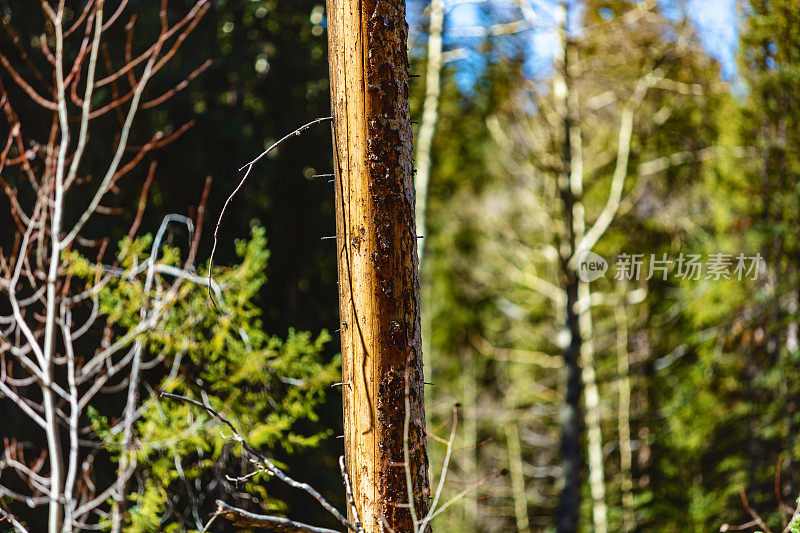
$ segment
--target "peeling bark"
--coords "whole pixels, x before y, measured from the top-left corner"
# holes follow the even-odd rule
[[[408,508],[408,491],[404,458],[405,388],[408,375],[410,411],[408,447],[416,517],[427,513],[428,483],[428,461],[424,442],[425,428],[418,267],[414,208],[415,196],[412,169],[412,140],[408,86],[407,31],[404,2],[397,0],[384,1],[328,0],[329,48],[334,126],[337,237],[343,365],[346,464],[352,480],[355,501],[366,532],[381,531],[381,521],[397,532],[413,531],[412,513]]]

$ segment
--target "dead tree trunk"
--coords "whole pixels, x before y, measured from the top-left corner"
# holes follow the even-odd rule
[[[381,522],[398,532],[413,532],[427,511],[428,483],[424,407],[414,183],[412,164],[412,141],[408,85],[405,9],[403,0],[328,0],[330,78],[332,94],[338,261],[342,351],[345,454],[357,508],[366,532],[382,531]]]

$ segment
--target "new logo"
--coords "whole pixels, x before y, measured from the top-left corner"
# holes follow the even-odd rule
[[[585,251],[579,256],[578,269],[578,277],[585,282],[590,282],[604,276],[608,269],[608,262],[601,256],[591,251]]]

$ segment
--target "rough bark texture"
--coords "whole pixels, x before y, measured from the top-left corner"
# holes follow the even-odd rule
[[[428,486],[428,462],[424,440],[425,429],[417,248],[414,207],[415,201],[412,161],[412,138],[408,90],[405,8],[403,0],[328,0],[330,74],[334,117],[334,150],[341,329],[345,442],[345,453],[357,507],[366,532],[381,531],[380,519],[397,532],[413,531],[404,459],[405,385],[408,374],[410,407],[409,443],[411,476],[416,514],[419,518],[427,512]]]

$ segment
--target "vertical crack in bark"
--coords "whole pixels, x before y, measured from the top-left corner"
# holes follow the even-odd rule
[[[409,464],[414,507],[418,518],[424,516],[428,507],[428,460],[425,447],[424,397],[419,308],[419,289],[409,92],[405,3],[401,0],[328,0],[332,102],[335,118],[334,130],[339,281],[342,334],[346,458],[353,485],[354,498],[367,533],[382,531],[381,518],[396,532],[413,532],[404,458],[405,401],[406,375],[409,381]]]

